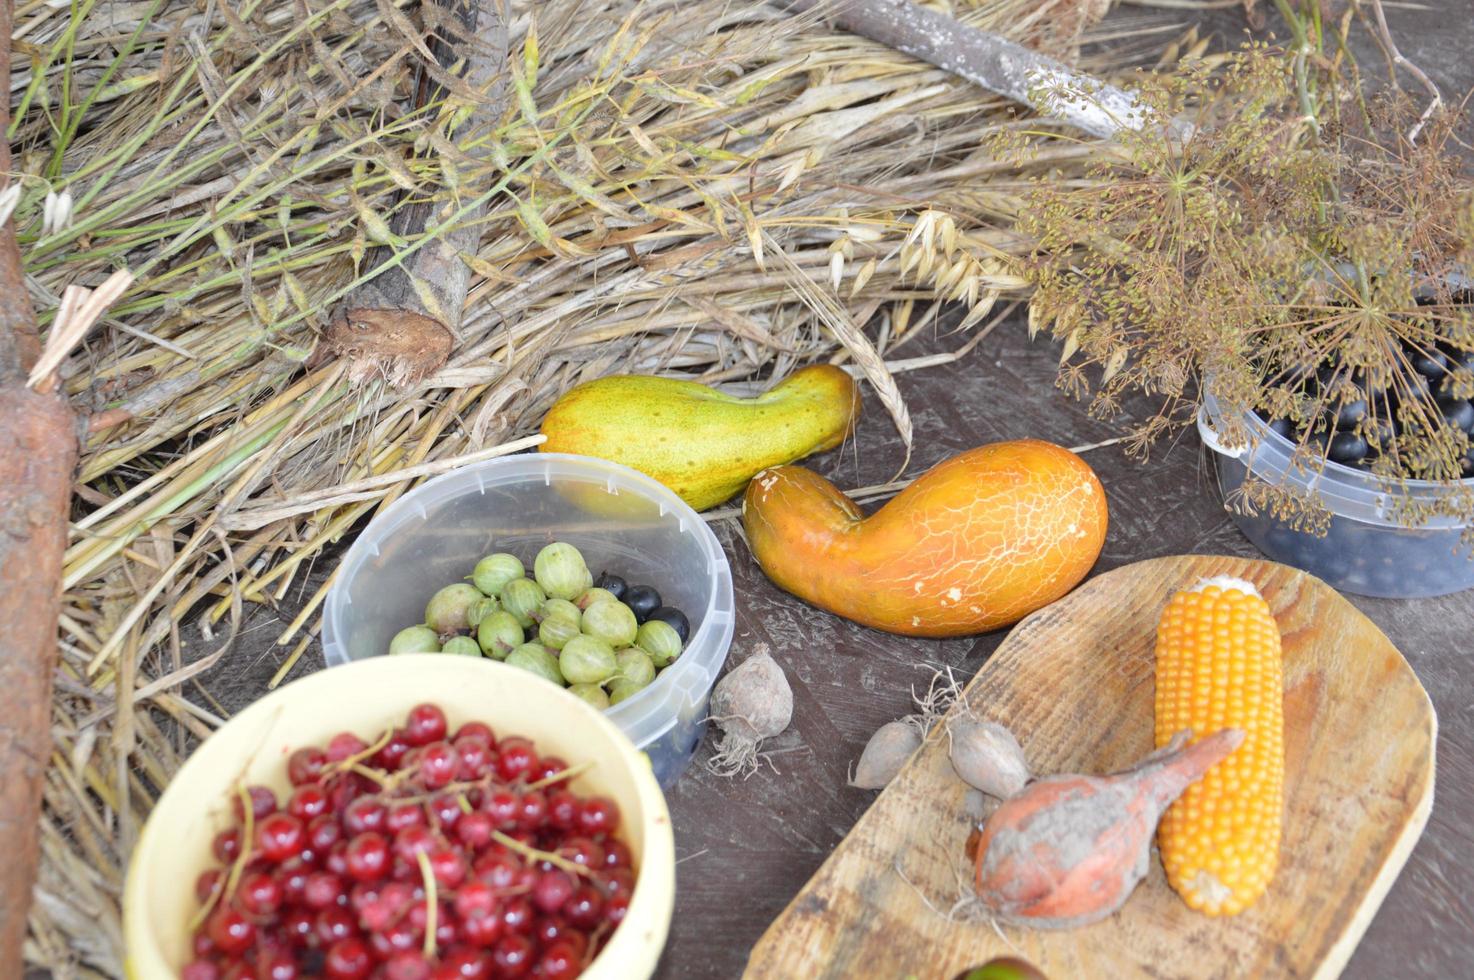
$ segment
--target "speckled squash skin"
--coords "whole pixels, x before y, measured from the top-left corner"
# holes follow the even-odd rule
[[[743,400],[694,382],[650,376],[612,376],[588,382],[571,389],[552,406],[540,429],[547,438],[541,451],[582,454],[622,463],[662,482],[698,511],[720,504],[740,492],[757,471],[838,446],[851,431],[860,411],[859,388],[846,372],[832,365],[806,366],[758,397]]]
[[[943,637],[968,635],[1008,625],[1066,594],[1085,577],[1097,559],[1107,533],[1108,515],[1104,491],[1090,467],[1074,453],[1044,441],[1024,440],[986,445],[960,454],[933,467],[869,518],[827,480],[802,467],[782,466],[756,474],[743,500],[744,525],[751,549],[766,574],[781,588],[823,609],[874,628],[905,635]]]

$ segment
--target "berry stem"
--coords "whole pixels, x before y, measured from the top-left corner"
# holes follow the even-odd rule
[[[534,848],[500,831],[492,831],[492,838],[506,847],[533,862],[546,861],[563,870],[576,875],[587,876],[592,873],[589,869],[558,854]]]
[[[437,891],[437,883],[426,852],[420,849],[416,855],[418,864],[421,871],[425,893],[426,911],[426,921],[423,954],[426,959],[434,959],[436,952],[436,940],[438,904]]]
[[[571,779],[591,770],[594,766],[594,762],[590,760],[575,766],[566,768],[561,771],[529,785],[527,790],[538,790],[565,780]]]

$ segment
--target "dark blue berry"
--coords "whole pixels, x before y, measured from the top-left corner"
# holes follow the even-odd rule
[[[677,633],[683,645],[688,641],[690,630],[689,622],[684,613],[673,607],[662,605],[654,610],[647,616],[645,620],[661,620],[672,626]]]
[[[645,622],[655,610],[663,604],[659,594],[653,587],[640,585],[629,587],[623,598],[624,603],[633,611],[639,624]]]

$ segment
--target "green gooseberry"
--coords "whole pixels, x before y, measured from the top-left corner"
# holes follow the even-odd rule
[[[508,582],[525,576],[525,569],[520,559],[510,553],[495,553],[482,558],[474,568],[471,579],[476,588],[487,596],[497,596]]]
[[[610,697],[598,684],[581,683],[572,685],[568,688],[569,692],[597,709],[603,710],[610,707]]]
[[[598,684],[607,680],[615,674],[618,665],[613,650],[606,642],[582,634],[569,640],[563,648],[559,656],[559,664],[564,676],[572,683],[587,683]]]
[[[534,614],[544,602],[547,597],[543,590],[535,581],[525,578],[519,578],[507,583],[500,592],[499,597],[503,609],[512,614],[523,628],[531,628],[535,621]]]
[[[609,590],[595,587],[585,590],[573,601],[580,610],[586,610],[596,602],[605,601],[618,601],[617,597]]]
[[[458,635],[446,641],[441,648],[441,653],[479,657],[483,654],[477,639],[464,635]]]
[[[497,660],[504,660],[509,653],[525,641],[523,628],[513,615],[505,610],[499,610],[483,619],[477,627],[477,641],[480,648],[485,655]]]
[[[560,618],[569,620],[577,626],[581,624],[582,612],[574,603],[568,600],[556,598],[548,598],[533,614],[533,619],[540,623],[549,618]]]
[[[566,686],[567,682],[560,670],[558,658],[545,647],[538,643],[525,643],[507,655],[505,662],[509,665],[527,670],[561,686]]]
[[[466,631],[469,627],[468,615],[471,605],[484,597],[474,586],[463,583],[458,583],[444,587],[436,592],[427,605],[425,615],[425,625],[442,635]]]
[[[648,654],[637,646],[617,652],[616,656],[617,668],[615,678],[637,683],[642,687],[652,682],[656,673],[654,665]]]
[[[467,618],[468,626],[473,630],[477,628],[483,619],[499,610],[500,606],[499,601],[494,597],[484,597],[472,603],[467,612]]]
[[[583,614],[583,633],[600,639],[616,648],[628,646],[636,642],[639,626],[634,612],[625,604],[616,600],[595,602]]]
[[[538,628],[538,638],[543,645],[554,650],[561,650],[569,640],[580,635],[580,631],[578,622],[560,614],[544,618]]]
[[[609,685],[609,697],[611,705],[617,704],[635,695],[649,685],[641,684],[622,678],[618,678]]]
[[[549,596],[570,600],[592,586],[592,578],[583,557],[576,547],[564,542],[555,542],[543,548],[534,559],[534,578]]]
[[[656,668],[665,668],[678,657],[682,648],[680,637],[675,628],[665,621],[651,619],[640,625],[638,629],[636,644],[647,653]]]
[[[441,651],[441,647],[437,633],[426,625],[416,625],[399,631],[391,640],[388,650],[389,655],[424,652],[433,653]]]

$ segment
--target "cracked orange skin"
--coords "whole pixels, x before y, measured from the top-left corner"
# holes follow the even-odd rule
[[[752,551],[763,570],[779,587],[827,611],[881,630],[906,635],[940,637],[968,635],[1007,625],[1066,594],[1088,574],[1104,543],[1108,521],[1106,495],[1091,468],[1073,452],[1043,441],[1023,440],[985,445],[937,464],[871,516],[865,517],[857,505],[825,479],[799,466],[778,466],[755,475],[742,504],[745,530]]]
[[[749,399],[737,398],[696,382],[652,376],[611,376],[580,384],[561,396],[546,415],[540,431],[548,437],[540,450],[593,456],[627,465],[663,483],[698,511],[720,504],[740,492],[754,474],[765,467],[786,463],[839,445],[851,431],[861,409],[858,385],[839,367],[823,364],[803,368],[761,395]]]

